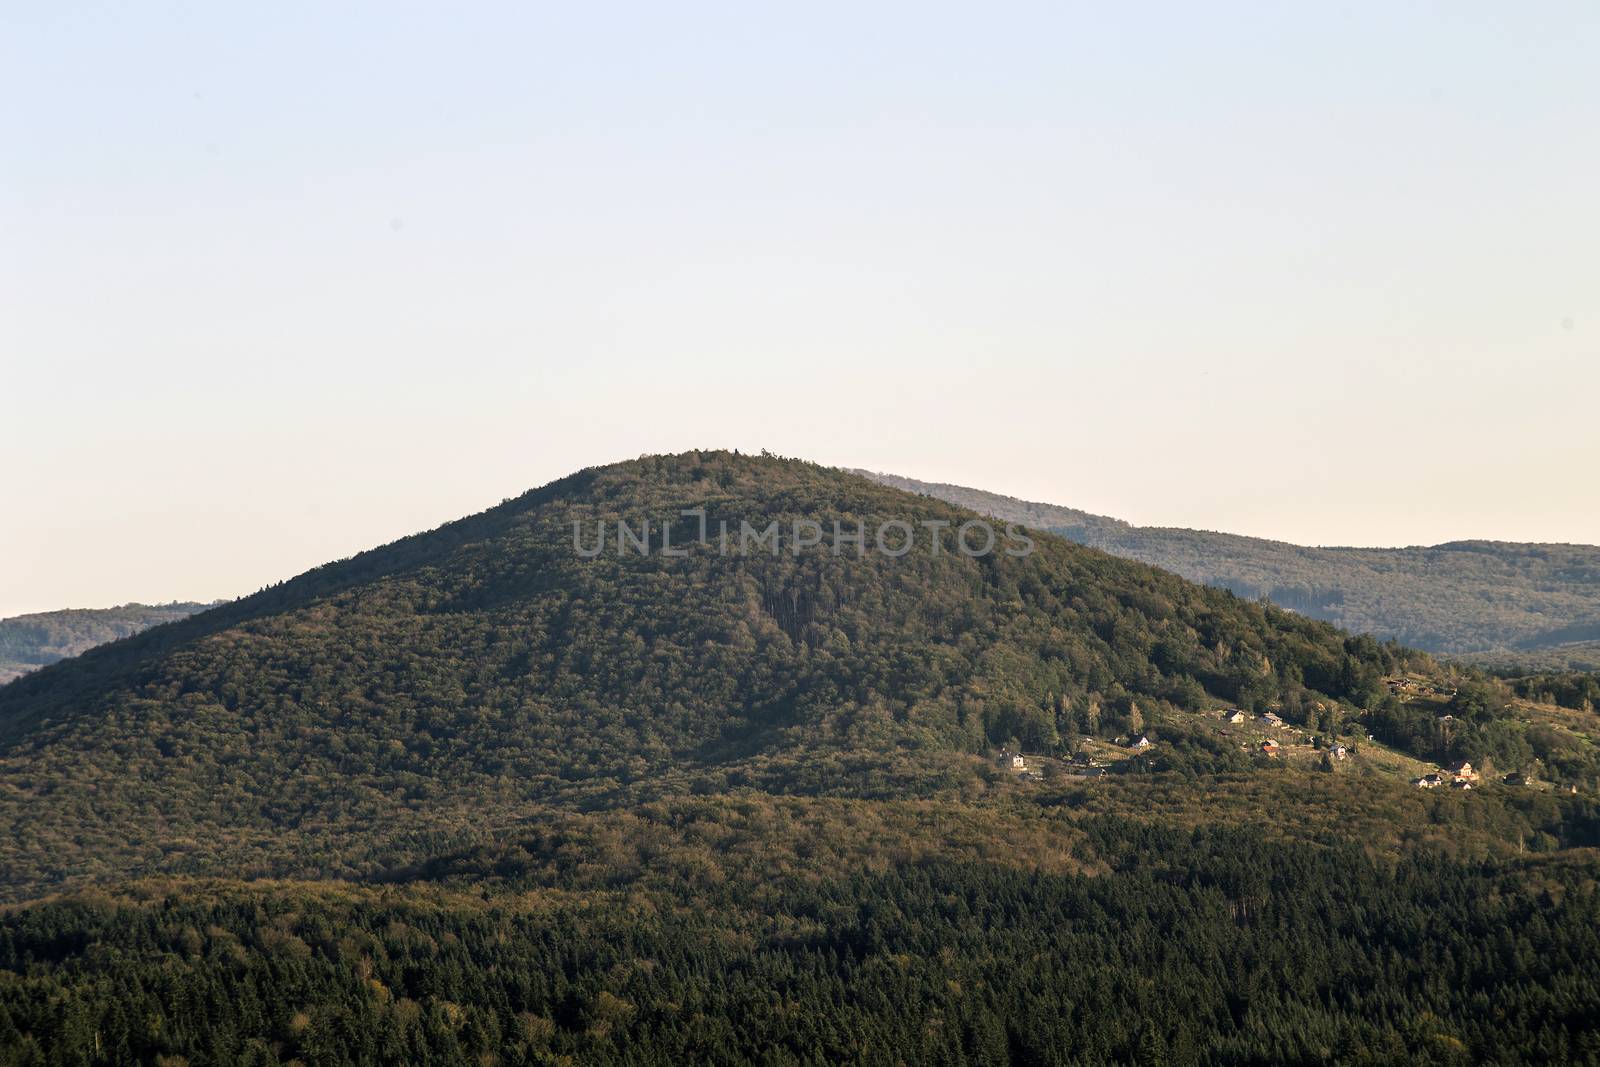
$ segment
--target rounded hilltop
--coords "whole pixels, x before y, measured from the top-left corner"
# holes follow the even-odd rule
[[[1064,754],[1082,738],[1156,732],[1159,767],[1247,768],[1251,756],[1184,717],[1224,702],[1303,716],[1314,703],[1360,705],[1409,654],[1036,531],[1031,552],[970,555],[953,546],[956,532],[977,513],[802,460],[708,450],[642,458],[582,470],[477,514],[307,572],[262,592],[53,665],[0,690],[0,738],[16,773],[55,781],[48,795],[0,794],[0,809],[26,803],[41,831],[9,842],[4,858],[20,883],[96,870],[154,869],[287,871],[310,849],[335,872],[358,873],[452,827],[514,821],[531,806],[608,806],[668,793],[748,787],[779,793],[913,796],[952,787],[978,773],[971,757],[1009,744],[1037,754]],[[945,550],[894,555],[829,539],[732,551],[694,534],[707,529],[897,524],[947,537]],[[585,555],[576,549],[574,532],[628,523],[647,547]]]

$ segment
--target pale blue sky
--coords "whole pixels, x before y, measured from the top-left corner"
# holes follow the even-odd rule
[[[0,4],[0,441],[7,475],[0,513],[0,612],[237,595],[324,561],[462,515],[587,464],[698,446],[761,449],[983,487],[1148,523],[1215,528],[1311,543],[1405,544],[1466,537],[1600,542],[1600,419],[1600,8],[1593,4],[749,5],[133,5],[100,7]]]

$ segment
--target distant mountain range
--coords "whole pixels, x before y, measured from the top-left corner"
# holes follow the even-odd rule
[[[1268,598],[1275,604],[1355,632],[1396,639],[1409,646],[1438,653],[1465,654],[1483,664],[1529,663],[1545,669],[1600,668],[1600,546],[1463,541],[1428,547],[1380,548],[1309,547],[1231,534],[1179,528],[1142,527],[1068,507],[1025,501],[972,488],[857,470],[882,484],[930,496],[1000,518],[1043,529],[1122,557],[1145,562],[1250,599]]]
[[[0,684],[38,668],[81,653],[95,646],[136,634],[152,626],[186,617],[213,605],[193,602],[174,602],[158,605],[131,603],[108,609],[70,609],[23,615],[0,620]]]

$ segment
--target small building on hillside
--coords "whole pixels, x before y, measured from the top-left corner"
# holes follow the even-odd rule
[[[1273,712],[1269,711],[1260,715],[1257,721],[1263,725],[1273,727],[1281,727],[1285,724],[1280,716]]]
[[[1478,774],[1469,761],[1463,760],[1452,763],[1446,770],[1454,777],[1459,780],[1474,781],[1478,779]]]
[[[1454,789],[1469,790],[1473,788],[1473,783],[1466,779],[1457,779],[1451,784]]]
[[[1279,745],[1275,740],[1267,739],[1260,744],[1260,751],[1265,755],[1271,757],[1277,757],[1279,753]]]
[[[1224,722],[1235,725],[1244,723],[1247,717],[1243,710],[1236,708],[1233,708],[1224,710],[1223,717]]]
[[[1026,770],[1027,766],[1025,756],[1019,753],[1010,756],[1010,766],[1015,770]]]
[[[1436,788],[1442,786],[1444,781],[1443,777],[1439,774],[1435,773],[1431,773],[1415,779],[1412,782],[1420,788]]]
[[[1129,742],[1129,747],[1135,749],[1143,749],[1151,747],[1152,743],[1147,736],[1141,735]]]
[[[1348,756],[1348,749],[1342,744],[1334,743],[1328,750],[1328,755],[1335,760],[1345,760]]]

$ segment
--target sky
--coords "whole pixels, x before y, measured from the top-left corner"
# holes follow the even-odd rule
[[[1600,200],[1600,8],[1592,3],[1101,4],[61,5],[0,3],[0,613],[242,595],[311,567],[478,510],[584,466],[704,446],[759,450],[961,484],[1150,524],[1217,529],[1310,544],[1405,545],[1467,538],[1600,543]]]

